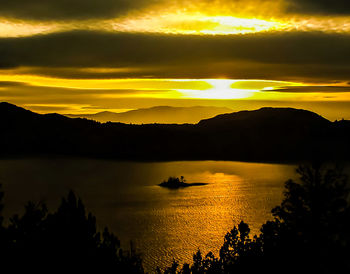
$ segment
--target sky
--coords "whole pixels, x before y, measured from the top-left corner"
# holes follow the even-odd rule
[[[254,109],[265,106],[276,106],[304,108],[315,111],[329,119],[350,119],[350,1],[344,0],[150,0],[1,0],[0,19],[0,100],[16,104],[40,113],[52,112],[77,114],[94,113],[106,110],[121,112],[128,110],[162,105],[175,106],[225,106],[235,110]]]

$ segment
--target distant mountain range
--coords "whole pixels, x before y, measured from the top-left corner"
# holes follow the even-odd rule
[[[160,160],[222,160],[292,162],[314,159],[337,160],[349,160],[350,150],[350,121],[345,120],[332,122],[310,111],[288,108],[264,108],[252,111],[242,111],[229,114],[224,114],[192,124],[175,125],[161,124],[134,125],[118,123],[101,123],[85,119],[77,118],[73,119],[57,114],[51,114],[41,115],[7,103],[0,103],[0,139],[1,149],[0,153],[1,157],[31,155],[60,155],[110,158],[124,160],[143,160],[147,161]]]
[[[93,114],[81,114],[77,115],[71,114],[64,115],[71,118],[84,118],[102,122],[116,122],[138,124],[148,124],[152,123],[173,124],[198,123],[200,120],[209,118],[220,114],[229,113],[233,111],[232,109],[221,107],[200,106],[188,107],[155,106],[157,107],[139,109],[118,113],[106,111]]]

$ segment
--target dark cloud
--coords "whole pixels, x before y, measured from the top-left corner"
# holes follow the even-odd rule
[[[53,68],[41,67],[20,69],[17,71],[21,74],[33,74],[51,77],[73,79],[104,79],[127,78],[188,78],[192,79],[215,78],[244,79],[258,79],[290,81],[297,81],[316,82],[325,81],[328,83],[335,83],[347,81],[349,79],[350,69],[348,66],[306,65],[299,64],[295,65],[285,64],[273,64],[239,61],[231,61],[227,62],[213,62],[205,64],[201,63],[192,63],[184,65],[160,66],[138,68],[136,72],[110,73],[100,73],[86,72],[77,68]]]
[[[198,11],[203,10],[212,14],[216,14],[229,15],[233,13],[237,16],[237,14],[266,14],[269,12],[268,8],[275,0],[175,0],[84,0],[0,0],[0,17],[8,17],[20,19],[39,20],[70,20],[93,19],[100,19],[113,18],[117,16],[126,14],[130,11],[138,11],[147,8],[152,11],[158,4],[169,11],[176,10]]]
[[[43,76],[53,76],[58,78],[75,79],[104,79],[127,78],[131,75],[140,76],[144,77],[148,72],[154,74],[156,69],[149,68],[145,67],[139,68],[135,67],[125,68],[117,68],[110,71],[108,69],[105,71],[94,71],[94,68],[87,69],[78,67],[23,67],[15,71],[21,74],[33,74]]]
[[[152,4],[163,1],[161,0],[1,0],[0,16],[36,20],[59,20],[82,19],[105,18],[110,18],[130,10],[139,9]]]
[[[16,87],[19,86],[26,86],[27,84],[25,83],[13,81],[0,81],[0,88]]]
[[[211,7],[222,8],[221,12],[226,11],[238,13],[242,11],[247,11],[254,14],[267,13],[268,7],[274,1],[268,0],[179,0],[175,1],[165,0],[1,0],[0,17],[7,17],[20,19],[39,20],[72,20],[113,18],[121,15],[126,14],[130,11],[141,10],[147,7],[150,8],[154,5],[163,3],[165,7],[177,7],[181,9],[186,8],[193,10]],[[321,14],[344,15],[350,14],[350,1],[346,0],[285,0],[288,12],[308,14]]]
[[[350,0],[286,0],[288,5],[288,10],[292,12],[311,14],[331,14],[346,15],[350,14]]]
[[[350,71],[350,35],[342,34],[330,34],[314,32],[282,32],[258,34],[218,36],[163,35],[80,31],[74,31],[18,38],[0,38],[0,67],[32,67],[43,74],[53,72],[62,76],[72,73],[72,78],[102,77],[107,76],[111,78],[116,77],[185,77],[200,78],[220,76],[247,78],[287,79],[294,76],[309,77],[318,77],[336,80],[349,79]],[[103,73],[82,71],[82,68],[120,68],[120,71]],[[74,74],[74,69],[78,69]]]
[[[0,38],[0,50],[1,58],[0,62],[4,67],[7,63],[16,66],[80,67],[135,67],[143,64],[150,65],[186,64],[190,61],[205,63],[209,61],[223,62],[233,60],[248,60],[266,63],[301,64],[330,64],[347,65],[350,60],[350,35],[301,32],[295,32],[262,34],[214,36],[196,35],[173,35],[139,34],[83,31],[73,31],[20,38]]]
[[[288,87],[284,87],[279,89],[274,89],[273,92],[277,91],[280,92],[300,93],[331,93],[346,92],[350,92],[350,86],[292,86]]]

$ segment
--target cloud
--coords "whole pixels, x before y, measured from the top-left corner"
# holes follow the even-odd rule
[[[292,86],[288,87],[284,87],[279,89],[270,90],[276,92],[280,92],[299,93],[337,93],[342,92],[340,93],[346,92],[350,92],[350,86]]]
[[[19,86],[4,83],[8,86],[0,89],[0,101],[5,101],[29,108],[34,111],[47,112],[74,113],[93,113],[109,109],[113,110],[120,109],[140,108],[151,107],[157,105],[182,106],[215,106],[228,107],[235,110],[256,109],[264,106],[279,107],[294,107],[308,109],[315,111],[325,116],[330,119],[350,118],[350,103],[348,100],[318,101],[308,101],[313,95],[314,87],[300,87],[294,92],[302,92],[301,89],[311,94],[301,101],[297,93],[293,98],[277,100],[271,100],[262,98],[258,100],[241,100],[237,99],[231,100],[218,100],[174,98],[143,98],[138,96],[148,92],[155,93],[166,93],[167,89],[161,90],[152,90],[140,91],[136,89],[102,89],[83,89],[27,85]],[[339,88],[331,87],[327,87],[329,92],[321,95],[329,97],[333,89],[335,96],[337,91],[341,92],[344,87]],[[285,89],[278,92],[289,92]],[[291,92],[295,87],[289,87]],[[265,95],[270,91],[264,91]]]
[[[223,62],[229,60],[248,60],[266,63],[301,64],[336,64],[347,65],[350,60],[350,35],[300,32],[282,33],[284,32],[244,35],[209,36],[183,35],[137,34],[90,31],[73,31],[36,36],[17,38],[0,38],[1,63],[4,68],[8,64],[15,66],[77,67],[120,67],[140,65],[153,65],[186,64],[186,61],[194,61],[204,63],[210,61]]]
[[[152,16],[158,13],[181,12],[200,13],[215,15],[232,15],[241,17],[247,15],[253,16],[262,15],[269,16],[276,13],[280,8],[280,2],[285,0],[188,0],[88,0],[2,0],[0,12],[1,17],[40,21],[57,21],[97,19],[108,19],[136,12],[145,12]]]
[[[152,77],[197,78],[218,77],[268,79],[289,79],[294,77],[319,78],[338,80],[349,80],[350,70],[350,35],[344,34],[329,34],[317,32],[280,32],[243,35],[228,35],[224,36],[204,35],[173,35],[121,33],[90,31],[73,31],[26,37],[0,39],[0,67],[4,68],[25,67],[31,67],[39,74],[53,74],[75,78],[132,77]],[[85,70],[83,68],[114,68],[114,70],[99,71]]]
[[[115,98],[132,95],[142,95],[146,93],[150,93],[154,94],[168,91],[166,89],[162,90],[147,90],[147,91],[135,89],[93,89],[56,87],[30,85],[25,83],[18,82],[18,85],[4,85],[4,88],[0,90],[0,97],[2,100],[6,100],[6,98],[21,98],[34,97],[37,99],[43,97],[54,99],[75,99],[83,97],[86,98],[93,98],[100,97],[111,98]],[[1,88],[1,81],[0,86]]]
[[[22,82],[10,81],[0,81],[0,88],[18,87],[18,86],[22,87],[20,86],[26,86],[27,84]]]
[[[2,0],[1,3],[0,16],[15,18],[29,19],[32,20],[74,20],[81,19],[104,18],[111,18],[131,10],[140,9],[146,6],[161,2],[161,0],[83,0],[8,0]]]
[[[20,105],[32,105],[31,110],[39,110],[45,112],[49,111],[50,107],[54,111],[65,112],[65,109],[75,109],[75,111],[98,104],[104,108],[110,108],[114,109],[121,108],[131,108],[127,105],[136,100],[136,105],[145,100],[157,102],[157,99],[151,98],[152,99],[143,98],[144,95],[150,93],[154,95],[168,93],[167,89],[158,90],[120,89],[108,89],[72,88],[56,87],[29,85],[23,82],[23,85],[14,86],[8,85],[3,88],[0,87],[0,101],[5,101]],[[173,99],[166,99],[167,103]]]
[[[345,15],[350,14],[350,2],[347,0],[179,0],[175,1],[167,0],[43,0],[1,0],[0,17],[33,21],[74,21],[96,19],[113,19],[121,16],[133,14],[145,14],[152,16],[159,14],[166,14],[173,12],[185,12],[194,13],[198,12],[209,15],[221,15],[241,17],[262,17],[272,18],[284,14],[286,10],[289,12],[302,14]]]
[[[342,15],[346,15],[350,14],[350,0],[286,0],[287,6],[288,11],[299,13],[310,14],[325,14]]]

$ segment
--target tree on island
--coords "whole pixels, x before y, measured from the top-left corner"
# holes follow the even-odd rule
[[[175,189],[187,187],[194,186],[202,186],[207,184],[205,183],[186,183],[186,181],[184,178],[184,176],[179,177],[181,178],[175,177],[170,177],[166,180],[159,184],[159,186],[165,187],[171,189]]]
[[[194,256],[192,265],[184,264],[182,268],[178,269],[178,263],[174,261],[173,265],[164,270],[163,273],[251,273],[255,272],[280,273],[348,273],[350,269],[350,219],[349,190],[347,182],[347,176],[338,168],[329,168],[319,165],[301,166],[296,170],[300,177],[300,183],[289,179],[285,184],[284,199],[280,205],[271,210],[275,220],[266,222],[261,228],[261,234],[251,239],[249,226],[243,222],[226,234],[217,259],[210,251],[204,258],[199,250]]]

